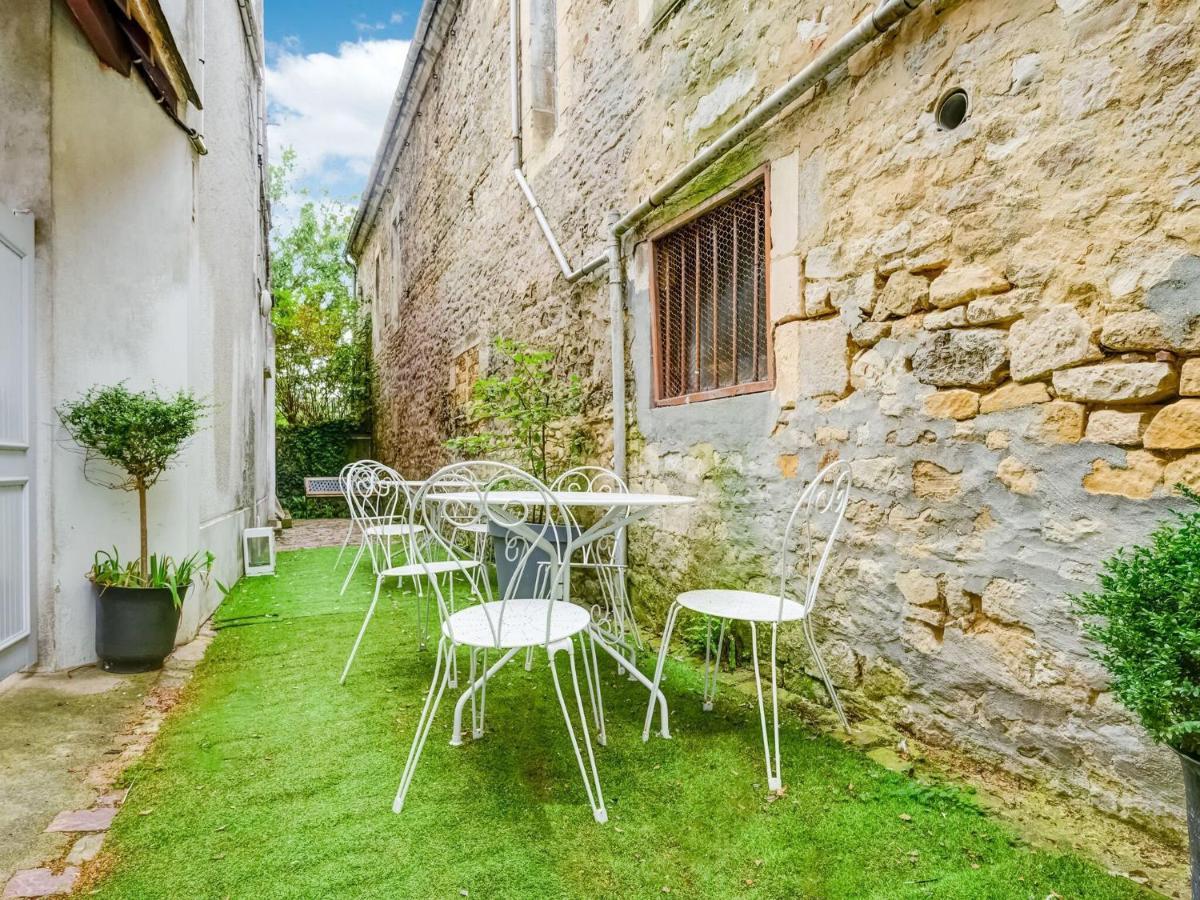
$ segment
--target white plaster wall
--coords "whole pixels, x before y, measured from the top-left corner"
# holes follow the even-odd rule
[[[273,499],[273,395],[263,372],[273,366],[269,320],[259,310],[265,272],[259,189],[259,95],[236,5],[175,0],[168,9],[180,48],[199,85],[199,56],[206,58],[204,119],[193,112],[192,124],[204,129],[211,153],[197,156],[184,133],[165,117],[137,76],[126,78],[101,66],[63,4],[12,0],[26,9],[0,19],[0,205],[30,209],[37,221],[36,328],[37,572],[38,667],[57,670],[94,660],[94,595],[84,576],[95,550],[115,545],[130,559],[138,549],[136,496],[99,487],[85,478],[79,453],[64,440],[53,407],[94,385],[126,380],[133,388],[192,389],[213,403],[207,426],[149,495],[151,550],[180,557],[205,548],[217,555],[216,578],[230,585],[241,571],[240,532],[270,515]],[[215,587],[193,592],[185,606],[179,637],[189,637],[221,598]]]

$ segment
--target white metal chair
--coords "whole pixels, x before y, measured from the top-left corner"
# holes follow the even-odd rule
[[[453,599],[434,581],[441,626],[441,636],[435,670],[393,806],[394,812],[401,812],[422,751],[460,646],[470,649],[471,709],[475,736],[481,735],[488,677],[488,654],[493,651],[502,655],[492,670],[528,647],[540,646],[546,650],[552,679],[592,812],[597,822],[607,822],[607,818],[576,666],[576,638],[581,642],[579,649],[594,710],[598,709],[591,676],[588,647],[581,644],[589,636],[590,614],[586,609],[561,599],[563,582],[568,575],[568,561],[556,541],[547,537],[568,518],[547,487],[532,476],[508,466],[498,466],[491,482],[479,488],[463,464],[448,466],[429,480],[416,497],[422,520],[432,538],[419,552],[448,551],[454,539],[446,537],[470,522],[446,522],[447,515],[458,518],[464,509],[473,508],[478,522],[494,523],[521,538],[516,578],[511,579],[501,599],[488,601],[476,594],[474,604],[455,609]],[[520,596],[521,572],[547,558],[550,577],[542,582],[549,588],[544,596]],[[574,713],[564,696],[557,664],[558,653],[567,653],[574,697]],[[461,494],[465,489],[477,495],[474,504],[451,504],[437,498],[437,494]],[[525,491],[533,499],[518,504],[505,499],[505,491]],[[572,716],[576,714],[583,739],[582,751]]]
[[[335,570],[339,565],[344,553],[356,528],[356,522],[353,512],[353,507],[349,491],[350,475],[353,470],[365,461],[357,461],[346,464],[340,472],[338,477],[342,493],[346,503],[349,516],[347,530],[335,561]]]
[[[477,591],[476,571],[481,565],[457,544],[446,546],[443,552],[431,556],[423,547],[429,542],[425,526],[418,523],[397,523],[400,506],[410,511],[414,508],[410,492],[403,480],[392,470],[381,466],[359,468],[352,475],[355,481],[351,493],[360,511],[358,519],[366,540],[366,547],[375,577],[374,594],[339,680],[344,684],[368,625],[376,608],[382,583],[388,578],[411,578],[419,585],[426,578],[437,588],[439,576],[446,582],[446,590],[452,593],[455,585],[454,576],[460,574],[466,577],[472,591]],[[427,599],[420,594],[417,603],[417,621],[421,650],[425,647],[429,629]],[[394,561],[402,549],[404,562],[398,564]]]
[[[344,595],[362,558],[369,551],[371,537],[384,537],[397,540],[395,549],[411,550],[415,537],[424,529],[411,521],[412,513],[411,495],[401,475],[395,470],[379,462],[366,460],[353,465],[346,474],[345,492],[351,515],[352,524],[361,534],[360,545],[339,594]],[[402,494],[379,489],[383,483],[395,481],[405,488]],[[420,579],[413,575],[418,593],[422,593]],[[393,506],[385,516],[381,505],[389,503]]]
[[[598,582],[602,602],[592,606],[593,625],[628,658],[631,667],[636,666],[637,653],[646,649],[628,596],[623,549],[626,529],[621,528],[617,532],[584,545],[579,552],[579,557],[572,561],[572,569],[593,572]],[[585,465],[570,469],[556,478],[551,490],[564,492],[575,491],[610,493],[629,493],[628,486],[622,478],[611,470],[598,466]],[[574,508],[567,505],[568,516],[576,517]]]
[[[786,622],[799,621],[818,672],[827,689],[833,705],[847,733],[850,727],[812,631],[811,617],[822,577],[844,516],[849,497],[851,474],[849,465],[842,460],[825,467],[803,491],[788,520],[782,543],[778,594],[726,589],[693,590],[680,594],[669,609],[654,675],[655,690],[659,689],[672,631],[681,608],[708,616],[703,695],[704,710],[711,710],[717,687],[717,674],[728,620],[748,621],[769,789],[777,792],[781,787],[776,651],[779,627]],[[769,737],[759,665],[757,625],[769,622],[771,629],[770,651],[772,726]],[[715,658],[711,654],[712,618],[721,620]],[[642,740],[648,740],[654,706],[652,698],[645,720]]]

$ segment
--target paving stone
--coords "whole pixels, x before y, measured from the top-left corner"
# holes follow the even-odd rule
[[[102,832],[85,834],[77,839],[66,859],[67,863],[73,865],[80,865],[90,861],[97,856],[107,835]]]
[[[117,790],[106,793],[97,798],[96,805],[100,807],[118,807],[123,804],[129,792],[128,788]]]
[[[101,807],[87,810],[65,811],[58,814],[46,829],[47,832],[85,832],[104,831],[109,828],[117,810],[112,807]]]
[[[77,866],[68,866],[58,875],[48,868],[29,869],[16,872],[6,886],[2,896],[4,900],[12,898],[34,898],[67,894],[71,892],[80,872]]]

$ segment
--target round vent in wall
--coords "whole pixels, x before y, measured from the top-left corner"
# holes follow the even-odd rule
[[[967,116],[969,109],[969,99],[966,91],[960,88],[954,88],[946,93],[937,104],[935,111],[935,118],[939,127],[945,130],[952,130],[960,126]]]

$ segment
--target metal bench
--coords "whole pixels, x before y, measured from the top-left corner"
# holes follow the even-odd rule
[[[337,476],[315,476],[304,478],[304,492],[306,498],[340,498],[344,496],[342,479]]]

